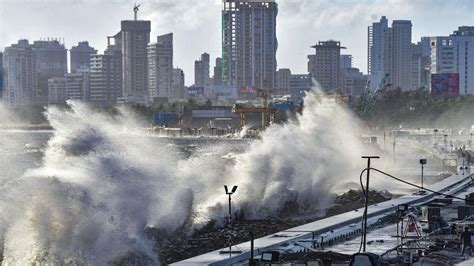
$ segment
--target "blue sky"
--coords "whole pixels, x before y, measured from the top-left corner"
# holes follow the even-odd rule
[[[106,35],[112,35],[119,31],[120,20],[133,18],[133,2],[142,4],[139,18],[152,20],[152,41],[156,40],[157,35],[174,32],[174,65],[184,69],[186,76],[186,84],[191,85],[194,79],[193,74],[194,60],[198,59],[201,53],[208,52],[211,56],[212,60],[221,53],[220,34],[221,24],[221,0],[139,0],[135,1],[115,0],[0,0],[0,50],[23,37],[31,40],[48,37],[64,38],[68,48],[80,41],[87,40],[101,52],[106,47]],[[290,68],[293,73],[306,73],[307,55],[313,52],[310,46],[320,40],[334,39],[341,41],[342,45],[349,48],[343,52],[354,55],[354,65],[366,73],[367,58],[367,26],[384,15],[391,21],[395,19],[407,19],[413,22],[413,42],[417,41],[423,36],[448,35],[460,25],[474,25],[474,1],[470,0],[322,0],[276,0],[279,4],[279,11],[277,23],[277,34],[279,45],[277,56],[279,68]]]

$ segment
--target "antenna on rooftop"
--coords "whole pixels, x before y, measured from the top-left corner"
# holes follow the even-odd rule
[[[137,18],[137,14],[139,10],[140,5],[138,4],[137,6],[136,2],[133,9],[134,13],[134,19],[136,22]]]

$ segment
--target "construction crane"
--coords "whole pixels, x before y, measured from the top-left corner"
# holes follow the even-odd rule
[[[379,84],[375,89],[373,93],[370,92],[370,81],[368,81],[364,92],[361,96],[356,112],[357,111],[361,117],[366,118],[370,115],[376,102],[380,99],[380,97],[384,95],[391,85],[392,84],[388,83],[389,73],[386,73]]]
[[[137,18],[137,14],[139,10],[140,4],[137,5],[136,2],[133,9],[134,13],[134,19],[136,22]]]

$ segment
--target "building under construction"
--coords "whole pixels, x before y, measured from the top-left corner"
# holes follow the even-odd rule
[[[274,88],[276,80],[276,69],[277,65],[276,58],[277,45],[276,30],[276,18],[278,10],[278,4],[273,0],[223,0],[222,21],[222,75],[223,83],[237,88],[241,90],[248,87],[269,88]]]

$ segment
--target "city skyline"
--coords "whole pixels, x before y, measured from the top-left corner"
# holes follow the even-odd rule
[[[442,1],[385,1],[324,1],[280,0],[277,21],[277,36],[279,45],[277,52],[277,68],[290,68],[293,73],[306,73],[307,55],[312,52],[310,47],[321,40],[332,39],[339,41],[347,48],[343,53],[353,55],[354,66],[359,68],[365,73],[367,69],[367,26],[385,14],[389,20],[400,19],[412,20],[413,26],[413,42],[417,42],[423,36],[433,36],[448,35],[460,25],[474,25],[474,2],[460,0],[447,4]],[[59,1],[44,1],[46,2],[0,0],[0,19],[1,31],[0,46],[1,50],[20,39],[25,38],[31,41],[49,37],[64,38],[67,49],[81,41],[89,41],[91,46],[103,53],[107,43],[106,36],[110,36],[119,30],[120,20],[133,19],[132,4],[126,1],[77,1],[67,0],[69,5],[58,5]],[[139,1],[142,6],[138,15],[140,19],[151,20],[151,39],[155,39],[157,35],[173,32],[175,39],[175,66],[183,68],[186,76],[186,85],[191,85],[194,80],[194,60],[205,52],[210,54],[211,62],[221,55],[221,0],[189,1],[148,0],[150,1]],[[436,18],[450,15],[455,15],[450,19],[437,22]]]

